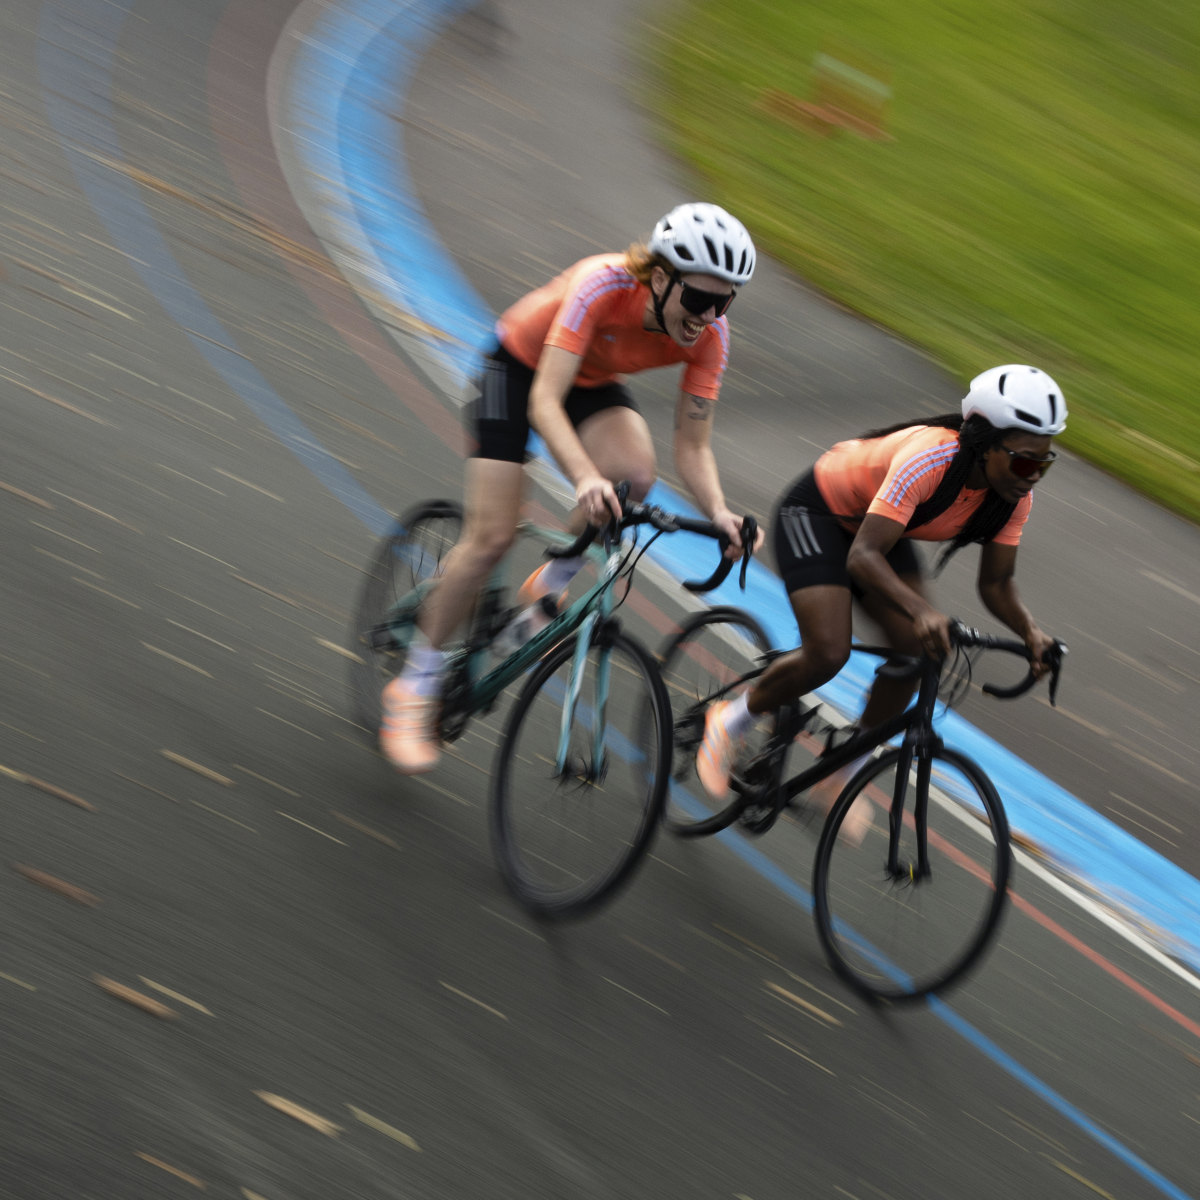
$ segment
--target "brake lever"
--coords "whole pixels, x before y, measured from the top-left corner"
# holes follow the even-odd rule
[[[1069,651],[1067,645],[1057,637],[1054,641],[1053,650],[1046,655],[1051,671],[1051,678],[1048,690],[1048,696],[1051,706],[1056,706],[1056,699],[1063,659]]]
[[[748,567],[757,541],[758,525],[757,519],[750,515],[744,515],[740,533],[742,544],[742,560],[739,578],[739,589],[745,591],[746,587]]]
[[[622,521],[614,517],[610,517],[603,527],[601,532],[602,542],[606,554],[611,554],[614,546],[619,540],[622,529]],[[631,485],[629,481],[622,481],[615,486],[616,497],[623,515],[625,514]]]

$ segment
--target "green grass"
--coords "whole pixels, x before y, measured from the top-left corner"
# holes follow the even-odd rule
[[[662,138],[700,175],[708,194],[743,219],[760,245],[832,297],[920,346],[962,380],[999,361],[1028,361],[1049,371],[1063,387],[1071,410],[1067,446],[1193,521],[1200,521],[1200,26],[1200,5],[1186,0],[775,0],[680,0],[654,15],[642,39],[648,105],[662,123]],[[872,140],[843,131],[828,137],[773,115],[761,102],[771,89],[809,100],[819,52],[864,64],[892,88],[883,123],[890,140]]]

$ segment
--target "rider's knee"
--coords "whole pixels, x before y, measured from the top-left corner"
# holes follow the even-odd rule
[[[656,464],[652,462],[635,465],[629,472],[627,476],[630,486],[630,498],[637,501],[644,500],[657,478]]]
[[[838,641],[811,640],[804,643],[802,664],[797,664],[810,679],[819,678],[819,682],[809,683],[809,687],[819,686],[835,677],[847,663],[850,655],[850,644]]]
[[[490,570],[502,560],[515,540],[516,530],[497,527],[476,531],[474,536],[463,546],[477,570]]]

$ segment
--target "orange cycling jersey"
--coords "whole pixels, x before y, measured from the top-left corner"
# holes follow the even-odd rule
[[[536,369],[544,346],[557,346],[583,358],[575,383],[581,387],[593,387],[617,381],[622,374],[683,362],[687,364],[682,381],[683,391],[712,401],[717,398],[728,357],[729,327],[724,317],[708,325],[692,347],[682,348],[662,332],[647,330],[643,325],[649,290],[629,273],[622,253],[593,256],[583,259],[544,286],[522,297],[500,316],[495,331],[502,346],[531,369]]]
[[[907,525],[917,505],[932,497],[959,445],[954,430],[918,425],[878,438],[839,442],[817,460],[814,470],[817,486],[830,509],[852,532],[867,513],[880,514]],[[947,541],[960,532],[984,499],[988,489],[963,489],[949,507],[933,520],[902,535],[925,541]],[[1021,498],[1007,523],[993,540],[999,544],[1017,545],[1032,505],[1032,493]]]

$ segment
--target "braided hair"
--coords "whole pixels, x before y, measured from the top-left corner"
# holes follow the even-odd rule
[[[910,421],[860,434],[862,440],[881,437],[918,424],[958,431],[959,445],[938,486],[930,497],[917,505],[906,527],[906,531],[926,525],[948,509],[963,489],[974,468],[991,448],[1000,443],[1006,431],[995,427],[982,416],[976,414],[965,420],[960,413],[949,413],[915,422]],[[950,540],[937,562],[936,571],[940,571],[952,555],[968,544],[990,542],[1006,525],[1016,506],[988,487],[985,497],[961,531]]]

